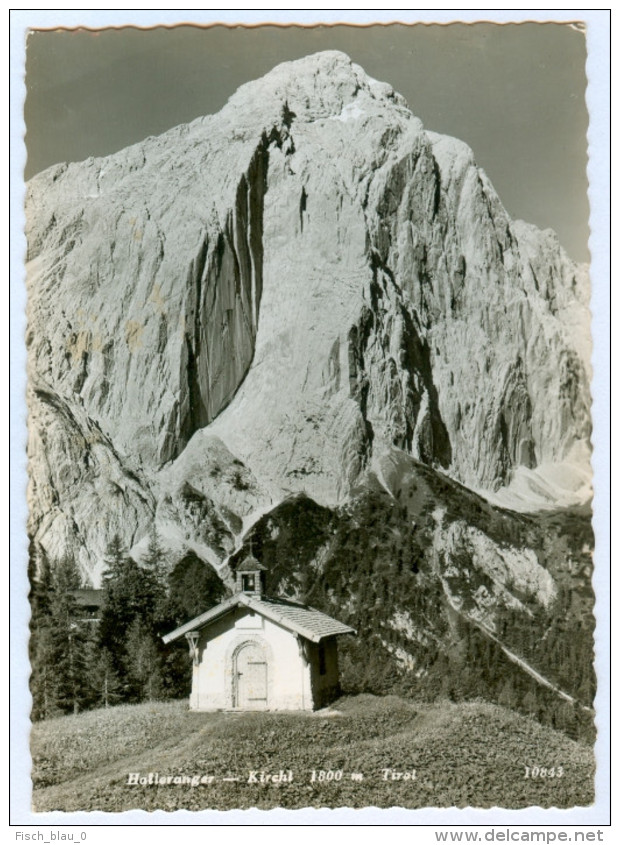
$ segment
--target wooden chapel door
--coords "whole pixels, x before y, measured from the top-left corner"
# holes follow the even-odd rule
[[[248,642],[241,647],[236,656],[235,676],[236,680],[236,707],[243,709],[262,709],[267,707],[268,673],[268,665],[264,650],[258,642]]]

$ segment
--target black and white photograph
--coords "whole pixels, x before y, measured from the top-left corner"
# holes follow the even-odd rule
[[[595,559],[592,388],[592,356],[586,24],[564,19],[556,21],[283,25],[204,25],[30,28],[25,45],[25,330],[27,490],[28,662],[32,813],[222,811],[320,808],[570,810],[595,804],[598,678],[595,661]]]

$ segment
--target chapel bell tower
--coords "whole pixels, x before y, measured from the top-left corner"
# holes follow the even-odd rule
[[[265,574],[267,570],[251,553],[241,562],[236,571],[236,593],[244,593],[259,598],[265,593]]]

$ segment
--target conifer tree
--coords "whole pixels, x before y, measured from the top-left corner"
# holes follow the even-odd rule
[[[128,630],[136,617],[145,615],[150,602],[144,591],[144,585],[138,565],[125,551],[119,538],[116,534],[108,545],[105,558],[107,567],[103,577],[104,598],[99,629],[99,645],[110,653],[115,671],[121,678],[125,675],[125,661]]]
[[[164,649],[161,662],[162,698],[167,699],[181,698],[189,696],[191,688],[192,664],[188,657],[187,649],[185,643],[177,642]]]
[[[125,552],[118,537],[113,537],[108,547],[106,555],[107,570],[104,576],[104,601],[99,629],[99,646],[107,651],[110,663],[108,677],[111,683],[117,682],[112,697],[122,695],[124,701],[162,698],[164,694],[162,663],[164,658],[161,634],[171,627],[167,619],[167,594],[164,570],[164,554],[154,530],[150,537],[146,554],[140,565]]]
[[[59,712],[77,712],[88,703],[88,694],[84,632],[78,623],[77,605],[72,591],[80,587],[80,576],[73,558],[63,558],[52,567],[44,553],[38,552],[37,570],[38,576],[31,591],[32,610],[30,651],[31,663],[31,691],[33,699],[32,715],[34,719],[51,717]]]
[[[168,594],[167,579],[164,552],[154,525],[149,535],[149,541],[146,553],[141,561],[143,572],[145,595],[152,600],[152,606],[144,618],[145,623],[150,623],[155,631],[159,634],[164,633],[172,624]]]
[[[107,546],[104,558],[106,568],[103,575],[104,583],[117,578],[121,571],[127,557],[127,552],[122,543],[120,536],[116,533],[112,537]]]
[[[127,656],[126,661],[129,686],[135,700],[154,700],[163,698],[163,684],[161,668],[161,652],[154,634],[141,618],[136,617],[128,632],[127,641]]]
[[[31,609],[29,651],[31,673],[30,678],[30,689],[32,697],[32,716],[34,720],[51,717],[57,710],[56,705],[55,682],[52,671],[54,664],[50,625],[49,602],[51,590],[51,570],[47,556],[43,548],[31,541],[29,552],[28,572],[30,581],[30,605]]]
[[[226,593],[225,585],[211,566],[202,561],[195,553],[190,552],[183,560],[179,562],[171,572],[169,578],[170,606],[173,624],[181,624],[216,605],[223,598]]]
[[[107,649],[100,649],[98,647],[90,652],[89,671],[93,705],[97,707],[102,706],[107,708],[121,702],[123,698],[123,686],[114,666],[114,662],[110,653]]]
[[[30,663],[31,667],[30,686],[32,702],[31,718],[36,721],[53,717],[61,713],[58,702],[58,677],[55,659],[55,651],[52,638],[51,624],[41,625],[31,634],[30,649]]]
[[[35,630],[49,615],[49,599],[52,588],[52,572],[48,556],[43,547],[31,541],[30,548],[28,570],[30,589],[29,595],[31,607],[31,629]]]
[[[88,699],[86,676],[85,631],[77,622],[78,614],[77,604],[72,591],[80,587],[81,581],[76,563],[72,558],[68,557],[60,560],[53,569],[53,589],[51,596],[50,614],[52,619],[52,639],[55,651],[55,664],[58,675],[58,705],[66,712],[78,712]]]

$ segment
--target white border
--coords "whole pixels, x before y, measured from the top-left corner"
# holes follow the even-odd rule
[[[10,202],[11,440],[11,508],[10,512],[12,628],[11,649],[11,821],[13,825],[180,825],[459,825],[608,825],[611,799],[608,794],[610,769],[609,647],[610,472],[609,468],[610,256],[609,219],[610,207],[609,174],[610,137],[609,102],[610,10],[569,9],[533,10],[510,10],[168,10],[11,10],[10,28],[11,193]],[[568,810],[527,809],[523,810],[426,809],[422,810],[336,810],[191,812],[61,813],[32,814],[30,810],[30,761],[28,743],[30,698],[27,684],[29,668],[25,642],[28,620],[25,525],[26,516],[25,405],[25,316],[23,211],[25,150],[23,140],[25,32],[28,27],[83,26],[89,27],[191,23],[297,23],[456,22],[491,20],[496,22],[584,20],[587,24],[589,133],[589,195],[590,199],[593,357],[594,525],[596,540],[594,584],[597,596],[596,664],[598,683],[596,706],[599,737],[597,744],[596,804],[589,808]]]

